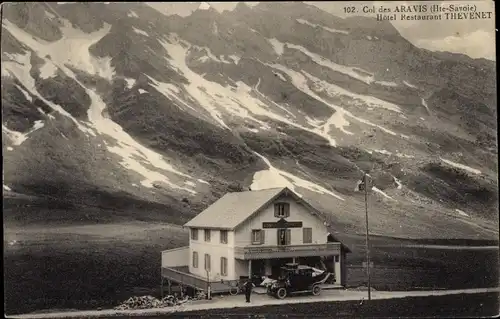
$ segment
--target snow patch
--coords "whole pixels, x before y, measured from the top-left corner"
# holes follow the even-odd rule
[[[366,37],[368,40],[372,40],[372,37],[368,35]]]
[[[146,32],[140,29],[133,27],[133,31],[138,34],[139,34],[149,37],[149,34]]]
[[[198,58],[199,61],[204,62],[208,61],[209,59],[220,63],[232,64],[234,62],[232,62],[225,60],[222,56],[222,59],[220,59],[213,54],[210,49],[206,47],[202,47],[194,45],[193,45],[189,48],[195,49],[199,51],[205,51],[207,55],[202,57]]]
[[[292,79],[292,84],[296,87],[301,91],[307,94],[317,100],[331,107],[336,111],[323,125],[316,127],[313,131],[317,134],[323,137],[329,141],[331,146],[336,146],[336,142],[330,135],[330,129],[331,125],[333,125],[344,133],[350,135],[354,134],[344,129],[351,124],[344,117],[345,113],[343,109],[324,100],[313,92],[307,85],[307,80],[302,74],[295,71],[289,69],[281,65],[277,64],[269,65],[271,64],[265,64],[273,68],[281,71],[288,75]]]
[[[428,105],[426,101],[422,98],[421,97],[421,102],[422,104],[426,109],[429,114],[430,114],[430,110]]]
[[[426,120],[422,117],[420,117],[420,120],[424,121]]]
[[[376,127],[389,134],[396,136],[398,134],[379,125],[370,122],[364,119],[355,116],[341,107],[328,102],[316,94],[308,87],[306,78],[302,74],[278,64],[264,64],[276,69],[277,69],[287,74],[292,80],[293,85],[306,94],[330,107],[336,111],[324,125],[319,128],[317,127],[313,132],[327,139],[332,146],[336,146],[336,142],[331,137],[329,133],[330,131],[330,125],[333,125],[344,133],[350,135],[354,134],[345,129],[345,127],[351,124],[346,120],[345,116],[348,116],[360,122],[370,126]],[[332,85],[329,83],[323,81],[324,85]]]
[[[360,81],[370,84],[374,81],[374,77],[372,73],[355,67],[351,67],[335,63],[315,53],[310,52],[305,48],[299,45],[292,44],[286,43],[287,47],[298,50],[302,52],[308,56],[316,63],[337,72],[342,73]],[[371,75],[360,74],[359,69],[364,73]]]
[[[170,42],[160,41],[170,56],[169,63],[188,79],[188,84],[182,85],[185,92],[202,106],[211,118],[220,126],[227,129],[230,129],[224,122],[222,116],[222,112],[259,123],[262,126],[267,126],[266,123],[252,116],[252,114],[271,117],[272,118],[293,125],[290,121],[270,111],[268,106],[258,99],[251,96],[252,88],[243,82],[239,81],[235,83],[235,87],[229,86],[223,86],[219,83],[208,81],[198,74],[192,71],[186,64],[186,58],[191,47],[186,48],[179,43],[179,41],[171,37]],[[185,96],[179,94],[178,99],[182,100]]]
[[[44,65],[40,68],[40,72],[39,77],[42,79],[46,79],[51,78],[55,76],[57,72],[57,68],[51,61],[46,59]]]
[[[127,15],[129,17],[136,18],[140,17],[133,11],[130,11]]]
[[[205,2],[202,2],[198,8],[200,10],[207,10],[211,8],[209,7],[211,7],[209,3]]]
[[[5,125],[2,125],[2,130],[11,140],[13,145],[17,146],[22,144],[27,139],[30,134],[43,127],[44,125],[43,121],[39,120],[35,121],[33,126],[31,130],[26,133],[23,133],[8,129]]]
[[[51,20],[57,17],[53,14],[47,11],[46,11],[44,12],[47,18]]]
[[[210,185],[210,183],[206,181],[201,179],[197,179],[198,182],[205,184]]]
[[[312,81],[315,87],[319,92],[324,91],[329,95],[333,97],[340,96],[344,96],[352,98],[352,99],[361,101],[365,104],[369,106],[386,109],[392,111],[400,113],[401,111],[400,107],[392,103],[384,101],[375,97],[367,95],[358,94],[351,92],[336,85],[329,83],[318,78],[310,74],[305,71],[302,71],[307,78]]]
[[[94,91],[83,86],[91,100],[91,105],[88,111],[88,116],[89,120],[100,134],[106,135],[117,141],[115,146],[107,146],[108,150],[122,158],[121,165],[141,175],[146,179],[141,182],[142,186],[153,187],[153,182],[162,182],[174,189],[179,189],[195,194],[196,192],[188,188],[177,185],[173,183],[164,175],[156,171],[151,170],[145,167],[140,161],[144,161],[157,169],[172,173],[185,178],[191,178],[190,176],[183,173],[174,168],[171,164],[167,163],[161,155],[147,148],[140,144],[124,131],[122,127],[108,118],[103,117],[102,113],[106,107],[105,103],[99,95]]]
[[[232,64],[234,61],[233,62],[228,60],[227,61],[224,55],[220,55],[219,58],[219,60],[223,63],[228,64]]]
[[[32,96],[22,88],[19,85],[15,84],[16,88],[22,92],[26,99],[27,100],[31,102],[33,101]],[[42,112],[44,115],[46,114]]]
[[[459,215],[467,217],[470,217],[470,215],[469,215],[463,211],[459,209],[455,209],[455,210]]]
[[[381,150],[373,149],[371,150],[367,150],[367,153],[368,151],[371,155],[374,152],[382,154],[391,156],[394,155],[401,158],[414,158],[414,156],[401,153],[398,151],[397,150],[395,154],[389,151],[383,149]]]
[[[397,189],[402,189],[402,184],[400,180],[393,176],[394,181],[397,185]]]
[[[234,62],[237,66],[241,58],[239,56],[235,55],[229,55],[229,59],[230,57]]]
[[[378,153],[388,155],[392,155],[392,153],[386,150],[376,150],[374,149],[373,151]]]
[[[4,53],[5,55],[13,61],[2,61],[2,70],[4,70],[19,80],[28,91],[32,95],[37,97],[47,105],[56,111],[64,115],[72,120],[82,132],[93,134],[92,130],[88,129],[82,125],[69,113],[60,106],[47,100],[39,94],[35,86],[35,80],[30,73],[32,67],[30,62],[31,58],[31,52],[27,51],[25,55]],[[48,115],[50,117],[54,118],[52,115]]]
[[[177,69],[188,81],[188,84],[184,84],[181,88],[181,93],[175,96],[180,100],[186,99],[186,95],[198,102],[198,105],[205,109],[206,113],[200,113],[204,116],[208,116],[220,126],[224,128],[229,128],[224,122],[222,114],[228,114],[229,117],[234,116],[257,123],[261,129],[269,129],[269,125],[260,118],[267,117],[290,125],[326,138],[332,143],[335,143],[331,138],[316,129],[311,129],[300,125],[272,111],[271,105],[289,113],[293,118],[293,113],[291,113],[283,107],[273,101],[270,101],[266,96],[259,92],[258,88],[260,81],[253,88],[241,81],[235,82],[233,86],[228,85],[224,86],[216,82],[208,81],[199,74],[192,71],[186,64],[186,58],[191,47],[189,43],[183,41],[182,46],[178,38],[171,36],[167,41],[160,41],[166,50],[170,59],[166,57],[170,65]],[[174,91],[168,93],[174,95]],[[253,97],[254,93],[257,97]],[[192,103],[191,99],[188,103]]]
[[[134,85],[136,82],[136,80],[131,78],[125,78],[126,84],[128,89],[131,89]]]
[[[69,77],[76,81],[86,92],[91,100],[91,105],[88,111],[88,116],[96,131],[114,138],[118,142],[116,146],[108,147],[109,151],[122,157],[122,165],[144,176],[147,181],[162,181],[173,188],[182,189],[194,194],[192,190],[172,184],[164,175],[148,169],[141,164],[136,158],[144,159],[152,166],[181,176],[188,177],[175,169],[158,154],[144,147],[131,138],[120,126],[109,119],[102,116],[105,104],[98,94],[84,86],[76,77],[74,73],[65,64],[73,65],[78,69],[82,68],[89,73],[111,79],[113,74],[109,65],[109,59],[105,64],[109,66],[104,68],[101,64],[94,62],[98,61],[89,54],[88,50],[91,45],[98,41],[109,32],[110,26],[106,24],[103,29],[90,34],[86,34],[79,30],[69,27],[67,21],[63,30],[63,38],[58,41],[49,43],[36,39],[6,20],[4,26],[17,38],[42,56],[51,56],[53,62]],[[34,81],[29,74],[30,66],[30,51],[24,56],[20,56],[24,59],[21,64],[25,67],[20,70],[19,64],[12,63],[6,67],[13,72],[28,89],[48,105],[74,120],[81,130],[95,135],[93,131],[84,127],[59,106],[44,99],[39,95],[34,86]]]
[[[149,92],[143,89],[138,89],[138,92],[141,94],[147,93]]]
[[[196,185],[194,182],[190,181],[185,181],[185,184],[192,187],[195,187]]]
[[[12,191],[10,187],[4,184],[3,185],[3,189],[7,191]]]
[[[272,46],[277,55],[281,56],[284,52],[284,44],[278,40],[274,38],[270,39],[267,39]]]
[[[391,200],[396,201],[395,199],[388,195],[386,193],[374,186],[373,185],[372,190],[386,198]]]
[[[301,187],[317,193],[330,195],[338,199],[343,201],[343,198],[331,191],[330,191],[319,185],[303,179],[292,174],[281,170],[274,167],[266,157],[256,152],[253,152],[258,156],[268,165],[268,169],[257,172],[254,174],[253,181],[250,187],[251,190],[258,190],[279,187],[287,187],[294,191],[295,191],[295,186]]]
[[[12,143],[12,144],[17,146],[22,144],[27,138],[26,134],[8,129],[5,125],[2,125],[2,131],[11,139]]]
[[[216,35],[219,35],[218,26],[216,22],[213,22],[212,27],[212,33]]]
[[[176,86],[172,84],[159,81],[158,81],[151,77],[147,75],[147,76],[153,83],[148,84],[153,87],[159,92],[171,100],[175,100],[184,106],[191,110],[196,111],[193,107],[181,99],[178,95],[180,93],[180,89]]]
[[[381,85],[391,87],[398,87],[398,84],[394,82],[386,81],[375,81],[375,83]]]
[[[13,151],[13,148],[9,146],[10,147],[7,147],[8,152],[9,151]]]
[[[482,172],[479,170],[465,165],[448,160],[444,159],[440,157],[441,161],[442,161],[447,164],[456,168],[458,168],[469,172],[474,174],[481,175]]]
[[[301,24],[303,24],[308,25],[316,28],[318,27],[330,32],[333,33],[349,34],[349,32],[345,30],[340,30],[327,27],[312,23],[309,22],[309,21],[302,19],[297,19],[295,20]]]
[[[404,81],[403,80],[403,84],[404,84],[409,87],[412,88],[416,89],[418,88],[414,85],[409,83],[410,82]]]
[[[281,73],[277,72],[273,72],[274,75],[278,77],[283,81],[285,82],[287,81],[286,79]]]
[[[6,19],[3,24],[10,33],[17,39],[28,46],[46,61],[49,55],[51,62],[61,69],[67,69],[64,65],[69,65],[77,69],[85,72],[91,75],[95,75],[106,79],[110,81],[112,80],[115,72],[111,65],[111,57],[98,58],[91,55],[89,49],[92,45],[96,43],[109,33],[111,25],[105,23],[101,29],[91,33],[86,33],[78,29],[73,28],[69,21],[63,20],[64,25],[60,28],[63,36],[59,41],[51,42],[36,38],[18,27]]]

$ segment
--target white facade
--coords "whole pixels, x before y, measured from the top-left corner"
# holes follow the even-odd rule
[[[326,244],[327,240],[328,231],[324,223],[304,206],[296,202],[294,198],[290,196],[282,196],[270,204],[256,215],[251,217],[236,229],[235,236],[235,246],[245,246],[252,245],[251,238],[252,230],[256,230],[260,229],[265,233],[263,245],[275,246],[278,245],[277,240],[277,229],[263,229],[261,225],[265,222],[275,222],[278,220],[274,215],[274,203],[288,203],[290,206],[290,216],[286,218],[289,222],[294,221],[302,222],[304,227],[298,228],[291,228],[290,245],[303,245],[303,228],[312,228],[312,244]]]
[[[190,229],[189,252],[189,269],[190,273],[206,278],[209,276],[210,281],[231,280],[237,279],[235,276],[234,249],[234,231],[226,231],[227,235],[227,243],[221,243],[221,230],[217,229]],[[225,275],[221,273],[221,257],[227,258],[227,274]],[[205,269],[205,254],[210,255],[210,270],[207,275],[207,272]],[[197,267],[194,267],[193,262],[193,252],[198,253],[198,263]],[[210,241],[205,241],[205,231],[210,231]],[[198,239],[194,240],[192,236],[192,232],[198,230]]]

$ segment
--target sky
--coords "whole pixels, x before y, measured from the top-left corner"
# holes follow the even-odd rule
[[[343,11],[344,6],[355,6],[360,10],[365,6],[383,7],[394,9],[396,5],[409,4],[425,4],[429,6],[435,4],[462,4],[477,5],[477,11],[492,11],[492,19],[478,20],[453,20],[431,21],[396,21],[392,22],[401,35],[418,47],[436,51],[446,51],[466,54],[473,58],[486,58],[495,61],[495,38],[496,34],[494,22],[494,1],[483,1],[382,1],[362,1],[340,2],[326,1],[306,2],[332,14],[342,17],[348,17]],[[196,9],[210,6],[219,11],[232,10],[238,2],[169,2],[150,2],[149,5],[165,14],[177,14],[183,16],[191,14]],[[356,14],[375,17],[373,13],[361,14]],[[251,6],[255,5],[259,2],[245,2]]]

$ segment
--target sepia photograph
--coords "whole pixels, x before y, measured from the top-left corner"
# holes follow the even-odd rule
[[[1,72],[4,256],[4,316],[10,318],[394,318],[492,317],[500,315],[498,146],[495,5],[493,1],[459,1],[71,2],[6,2],[1,4]]]

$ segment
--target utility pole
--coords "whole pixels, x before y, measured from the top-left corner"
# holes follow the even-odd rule
[[[371,300],[371,285],[370,264],[370,255],[369,234],[368,213],[368,207],[367,194],[368,184],[367,175],[365,172],[363,179],[364,188],[365,194],[365,208],[366,230],[366,248],[367,272],[368,284],[367,282],[368,290],[368,300]]]

